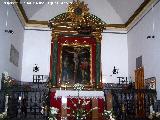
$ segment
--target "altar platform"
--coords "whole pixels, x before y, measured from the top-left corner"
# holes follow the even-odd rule
[[[58,113],[59,118],[62,118],[73,119],[74,116],[76,112],[80,110],[80,109],[85,111],[86,113],[88,112],[89,112],[89,114],[86,116],[88,120],[92,120],[96,119],[97,120],[101,120],[102,118],[102,114],[105,108],[104,101],[105,101],[104,92],[102,91],[79,91],[79,92],[75,90],[59,90],[51,89],[50,98],[50,106],[53,107],[57,108],[59,109]],[[93,112],[90,112],[88,111],[92,111]]]

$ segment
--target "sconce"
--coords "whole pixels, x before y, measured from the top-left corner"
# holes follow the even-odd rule
[[[5,32],[12,34],[14,33],[13,30],[5,30]]]
[[[33,72],[38,72],[39,70],[39,68],[37,64],[35,64],[35,66],[33,68]]]
[[[154,39],[155,38],[154,34],[153,36],[147,36],[147,39],[152,39],[150,38]]]
[[[114,74],[118,74],[118,70],[120,69],[116,69],[114,65],[114,67],[112,73]]]

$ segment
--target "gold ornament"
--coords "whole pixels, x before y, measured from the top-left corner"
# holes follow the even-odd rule
[[[71,4],[69,4],[68,11],[67,10],[68,16],[68,18],[71,19],[72,22],[85,22],[85,20],[84,16],[87,16],[89,13],[89,8],[86,6],[88,5],[83,3],[85,2],[81,2],[78,0],[76,3],[75,1]]]

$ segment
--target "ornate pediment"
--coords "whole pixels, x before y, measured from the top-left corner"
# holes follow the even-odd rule
[[[70,19],[71,19],[72,22],[85,22],[86,20],[85,15],[86,17],[89,13],[89,8],[86,6],[88,5],[83,3],[85,2],[80,2],[79,0],[76,2],[74,1],[73,3],[69,5],[67,13],[68,16],[66,16]]]
[[[49,21],[49,26],[55,31],[59,31],[64,32],[62,31],[68,32],[72,31],[73,32],[83,34],[91,34],[96,32],[101,33],[105,28],[106,23],[101,20],[101,19],[94,15],[90,13],[89,14],[89,9],[85,3],[78,0],[76,3],[75,1],[71,4],[69,4],[68,9],[68,11],[59,15],[58,15]]]

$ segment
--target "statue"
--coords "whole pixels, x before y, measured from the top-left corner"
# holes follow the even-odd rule
[[[68,66],[69,64],[68,57],[65,57],[63,62],[63,66],[62,79],[64,82],[68,81],[69,77],[69,70]]]
[[[79,55],[82,54],[86,53],[86,51],[82,51],[82,49],[80,48],[76,48],[75,46],[74,51],[70,51],[66,50],[66,52],[73,54],[74,70],[74,81],[77,81],[77,74],[79,62]]]
[[[88,75],[88,68],[89,64],[86,58],[84,58],[84,59],[81,63],[81,68],[82,80],[84,83],[87,79]]]

